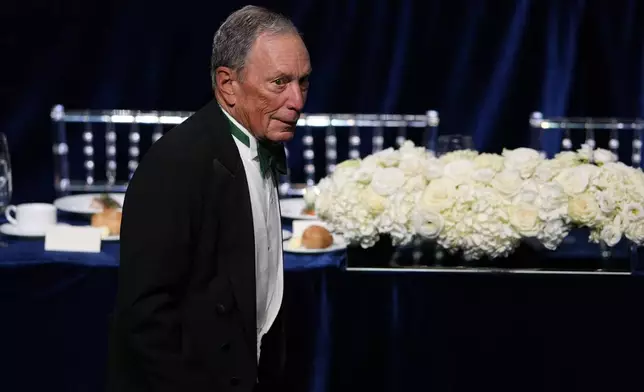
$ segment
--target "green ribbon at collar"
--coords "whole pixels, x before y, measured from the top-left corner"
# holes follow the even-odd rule
[[[284,146],[280,143],[276,143],[263,140],[264,141],[257,140],[257,146],[261,173],[265,174],[267,170],[274,170],[281,174],[287,174],[286,161],[286,156]],[[231,134],[238,140],[245,145],[250,148],[250,139],[248,135],[237,127],[233,122],[229,120]]]

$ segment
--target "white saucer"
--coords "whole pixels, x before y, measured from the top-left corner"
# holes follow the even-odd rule
[[[100,193],[91,193],[87,194],[79,194],[66,196],[56,199],[53,204],[61,211],[85,215],[89,215],[102,212],[102,208],[92,207],[92,203],[95,198],[99,198],[103,195]],[[124,201],[125,193],[110,193],[109,196],[122,206]]]
[[[310,215],[302,213],[306,205],[303,198],[290,198],[288,199],[281,199],[280,202],[281,216],[284,218],[296,220],[315,220],[320,219],[315,215]]]
[[[291,238],[292,236],[292,232],[288,230],[284,229],[282,231],[282,236],[283,240],[287,240]]]
[[[45,237],[47,228],[39,230],[26,230],[17,225],[14,225],[10,223],[7,223],[0,225],[0,233],[11,236],[23,237],[34,238]],[[67,225],[61,223],[60,225]]]
[[[41,238],[46,236],[47,229],[39,230],[35,231],[31,230],[26,230],[22,229],[18,226],[10,223],[7,223],[0,225],[0,233],[11,236],[31,238]],[[120,241],[120,235],[113,235],[102,238],[102,241]],[[57,226],[69,226],[69,224],[65,223],[58,223]]]
[[[302,247],[298,248],[292,248],[290,245],[290,241],[286,240],[283,243],[283,250],[290,253],[309,254],[318,254],[338,251],[347,249],[347,245],[343,237],[339,235],[333,235],[334,241],[330,247],[322,249],[310,249]]]

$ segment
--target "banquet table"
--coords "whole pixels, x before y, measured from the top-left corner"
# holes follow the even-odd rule
[[[54,252],[44,250],[44,240],[3,236],[1,240],[9,245],[0,249],[0,370],[0,391],[100,391],[104,389],[106,363],[108,322],[116,292],[119,257],[119,243],[104,241],[100,253]],[[286,253],[284,258],[285,272],[285,297],[283,302],[289,326],[289,383],[294,390],[313,390],[310,385],[323,383],[313,375],[313,366],[325,375],[326,343],[330,332],[325,320],[330,320],[326,286],[329,276],[337,273],[344,260],[344,251],[317,255]]]
[[[358,271],[345,268],[344,252],[321,255],[284,254],[286,271],[284,307],[287,325],[287,369],[288,391],[416,391],[500,391],[641,391],[643,386],[638,374],[644,367],[644,315],[639,306],[644,295],[644,281],[641,276],[624,274],[521,274],[481,273],[473,270],[367,269]],[[100,254],[45,252],[42,240],[6,239],[10,245],[0,249],[0,391],[103,391],[107,345],[107,321],[115,296],[119,243],[106,241]]]

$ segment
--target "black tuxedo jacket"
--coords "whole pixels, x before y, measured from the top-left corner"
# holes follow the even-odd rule
[[[228,120],[215,100],[169,132],[151,147],[138,167],[128,187],[123,208],[118,294],[110,328],[108,390],[116,392],[185,392],[252,391],[258,379],[261,385],[273,385],[284,366],[284,342],[281,315],[263,340],[261,366],[257,367],[256,344],[256,307],[254,233],[249,192],[243,164],[229,130]]]

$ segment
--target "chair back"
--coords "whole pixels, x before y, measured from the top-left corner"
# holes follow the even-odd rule
[[[76,192],[124,192],[144,152],[167,131],[189,117],[194,112],[164,111],[145,112],[134,110],[82,110],[66,111],[62,105],[55,105],[51,112],[53,131],[54,184],[57,195],[64,195]],[[280,194],[285,195],[301,195],[306,187],[314,185],[320,178],[333,172],[336,163],[348,158],[359,158],[388,147],[401,144],[407,139],[411,139],[417,144],[434,151],[439,123],[438,112],[431,110],[422,115],[378,114],[302,114],[297,124],[299,129],[294,140],[287,143],[288,173],[280,179]]]
[[[582,144],[586,144],[592,148],[601,147],[611,151],[623,162],[641,168],[642,158],[642,148],[644,141],[644,119],[638,119],[585,117],[587,118],[569,117],[559,117],[545,118],[541,112],[532,112],[529,123],[534,135],[533,139],[536,143],[538,149],[544,152],[544,144],[547,133],[558,133],[560,151],[567,151],[578,148]]]

